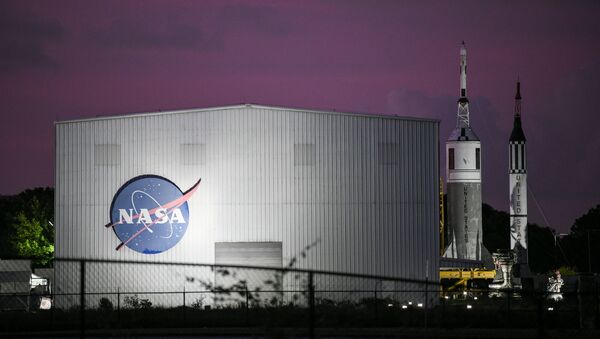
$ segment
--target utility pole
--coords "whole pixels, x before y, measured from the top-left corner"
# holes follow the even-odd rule
[[[444,199],[443,180],[441,176],[440,178],[439,189],[439,221],[440,243],[440,256],[443,256],[445,251],[445,241],[444,236],[445,230],[444,225],[445,227],[444,212]]]
[[[587,240],[588,258],[588,273],[592,274],[591,256],[591,248],[590,235],[590,231],[592,230],[587,230]]]

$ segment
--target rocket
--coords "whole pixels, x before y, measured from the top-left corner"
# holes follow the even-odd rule
[[[516,253],[517,261],[517,269],[513,271],[516,278],[528,274],[528,253],[527,230],[527,174],[526,139],[521,124],[521,103],[520,82],[518,81],[516,90],[514,114],[513,128],[509,140],[509,186],[510,208],[510,248]]]
[[[449,258],[478,260],[482,260],[484,253],[490,254],[483,246],[482,239],[482,207],[481,184],[481,142],[470,125],[469,116],[469,101],[467,97],[467,51],[463,41],[460,50],[460,93],[458,101],[458,105],[456,126],[446,142],[447,204],[449,240],[449,245],[446,250],[444,256]]]

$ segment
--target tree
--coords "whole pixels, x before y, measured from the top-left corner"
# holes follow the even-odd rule
[[[11,214],[12,210],[12,203],[13,197],[3,196],[0,199],[0,258],[12,257],[16,256],[14,255],[12,247],[10,243],[10,238],[12,229],[11,225],[14,219]]]
[[[555,245],[555,231],[548,227],[543,227],[536,224],[528,223],[528,257],[530,270],[533,272],[542,273],[546,273],[560,266],[557,257],[557,248]]]
[[[558,267],[556,260],[554,241],[554,231],[547,227],[542,227],[536,224],[528,223],[528,256],[530,269],[534,272],[545,273],[554,268]],[[483,239],[484,245],[491,253],[495,252],[499,249],[506,249],[510,248],[510,216],[507,212],[496,210],[491,206],[484,203],[482,207],[483,229]]]
[[[571,233],[562,242],[566,250],[568,257],[580,272],[586,272],[591,268],[591,272],[600,272],[600,260],[597,259],[600,254],[600,205],[596,205],[588,210],[584,215],[576,219],[571,228]]]
[[[15,230],[11,238],[11,242],[16,251],[16,254],[20,257],[36,259],[42,264],[46,264],[53,258],[54,248],[53,242],[49,240],[45,234],[45,228],[41,225],[47,220],[42,220],[31,218],[27,218],[24,213],[21,211],[17,213],[16,220],[13,226]]]
[[[52,188],[36,188],[31,190],[27,190],[15,196],[6,198],[2,200],[2,205],[3,209],[1,218],[5,244],[8,243],[9,251],[3,250],[3,256],[33,259],[40,264],[46,264],[53,258],[54,248],[53,205],[53,201],[54,193]]]
[[[509,224],[510,218],[507,212],[495,210],[492,206],[484,203],[482,207],[482,222],[483,240],[485,248],[491,253],[495,252],[499,249],[507,249],[510,245],[510,237]]]
[[[590,209],[587,213],[580,217],[576,219],[574,223],[571,228],[572,233],[578,233],[590,231],[596,231],[600,230],[600,205],[596,205],[596,206]]]

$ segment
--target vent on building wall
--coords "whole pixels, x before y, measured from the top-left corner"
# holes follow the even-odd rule
[[[283,263],[282,256],[282,242],[215,242],[215,264],[220,265],[260,266],[269,267],[281,268]],[[276,279],[274,275],[279,273],[268,270],[227,268],[228,274],[215,274],[215,286],[233,286],[241,281],[245,281],[246,287],[250,290],[269,290],[273,292],[261,292],[260,297],[268,300],[275,295],[275,291],[281,289],[282,285],[268,284],[269,281],[273,282]]]
[[[219,265],[246,265],[255,266],[282,267],[282,242],[215,242],[215,263]]]
[[[186,165],[202,165],[206,163],[206,144],[181,144],[180,151],[180,160],[181,164]]]
[[[316,150],[314,144],[294,144],[294,166],[314,166],[316,162]]]
[[[95,165],[105,165],[109,166],[118,165],[121,163],[121,145],[115,144],[96,144],[94,147],[94,161]]]
[[[400,163],[400,148],[399,144],[395,143],[378,143],[377,148],[377,155],[378,161],[380,165],[395,165]]]

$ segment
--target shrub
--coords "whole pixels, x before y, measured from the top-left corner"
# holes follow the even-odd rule
[[[191,306],[194,310],[195,309],[201,310],[203,306],[204,302],[204,297],[202,296],[196,299],[196,300],[192,302]]]
[[[113,309],[113,305],[111,301],[108,298],[104,297],[99,300],[99,304],[98,306],[100,311],[107,312],[112,311]]]
[[[568,276],[577,275],[577,274],[576,270],[572,267],[566,266],[562,266],[557,270],[559,270],[562,276]]]
[[[134,309],[147,309],[151,308],[152,304],[150,300],[148,299],[141,299],[136,295],[132,295],[134,296],[125,296],[124,301],[124,305],[129,308]]]

